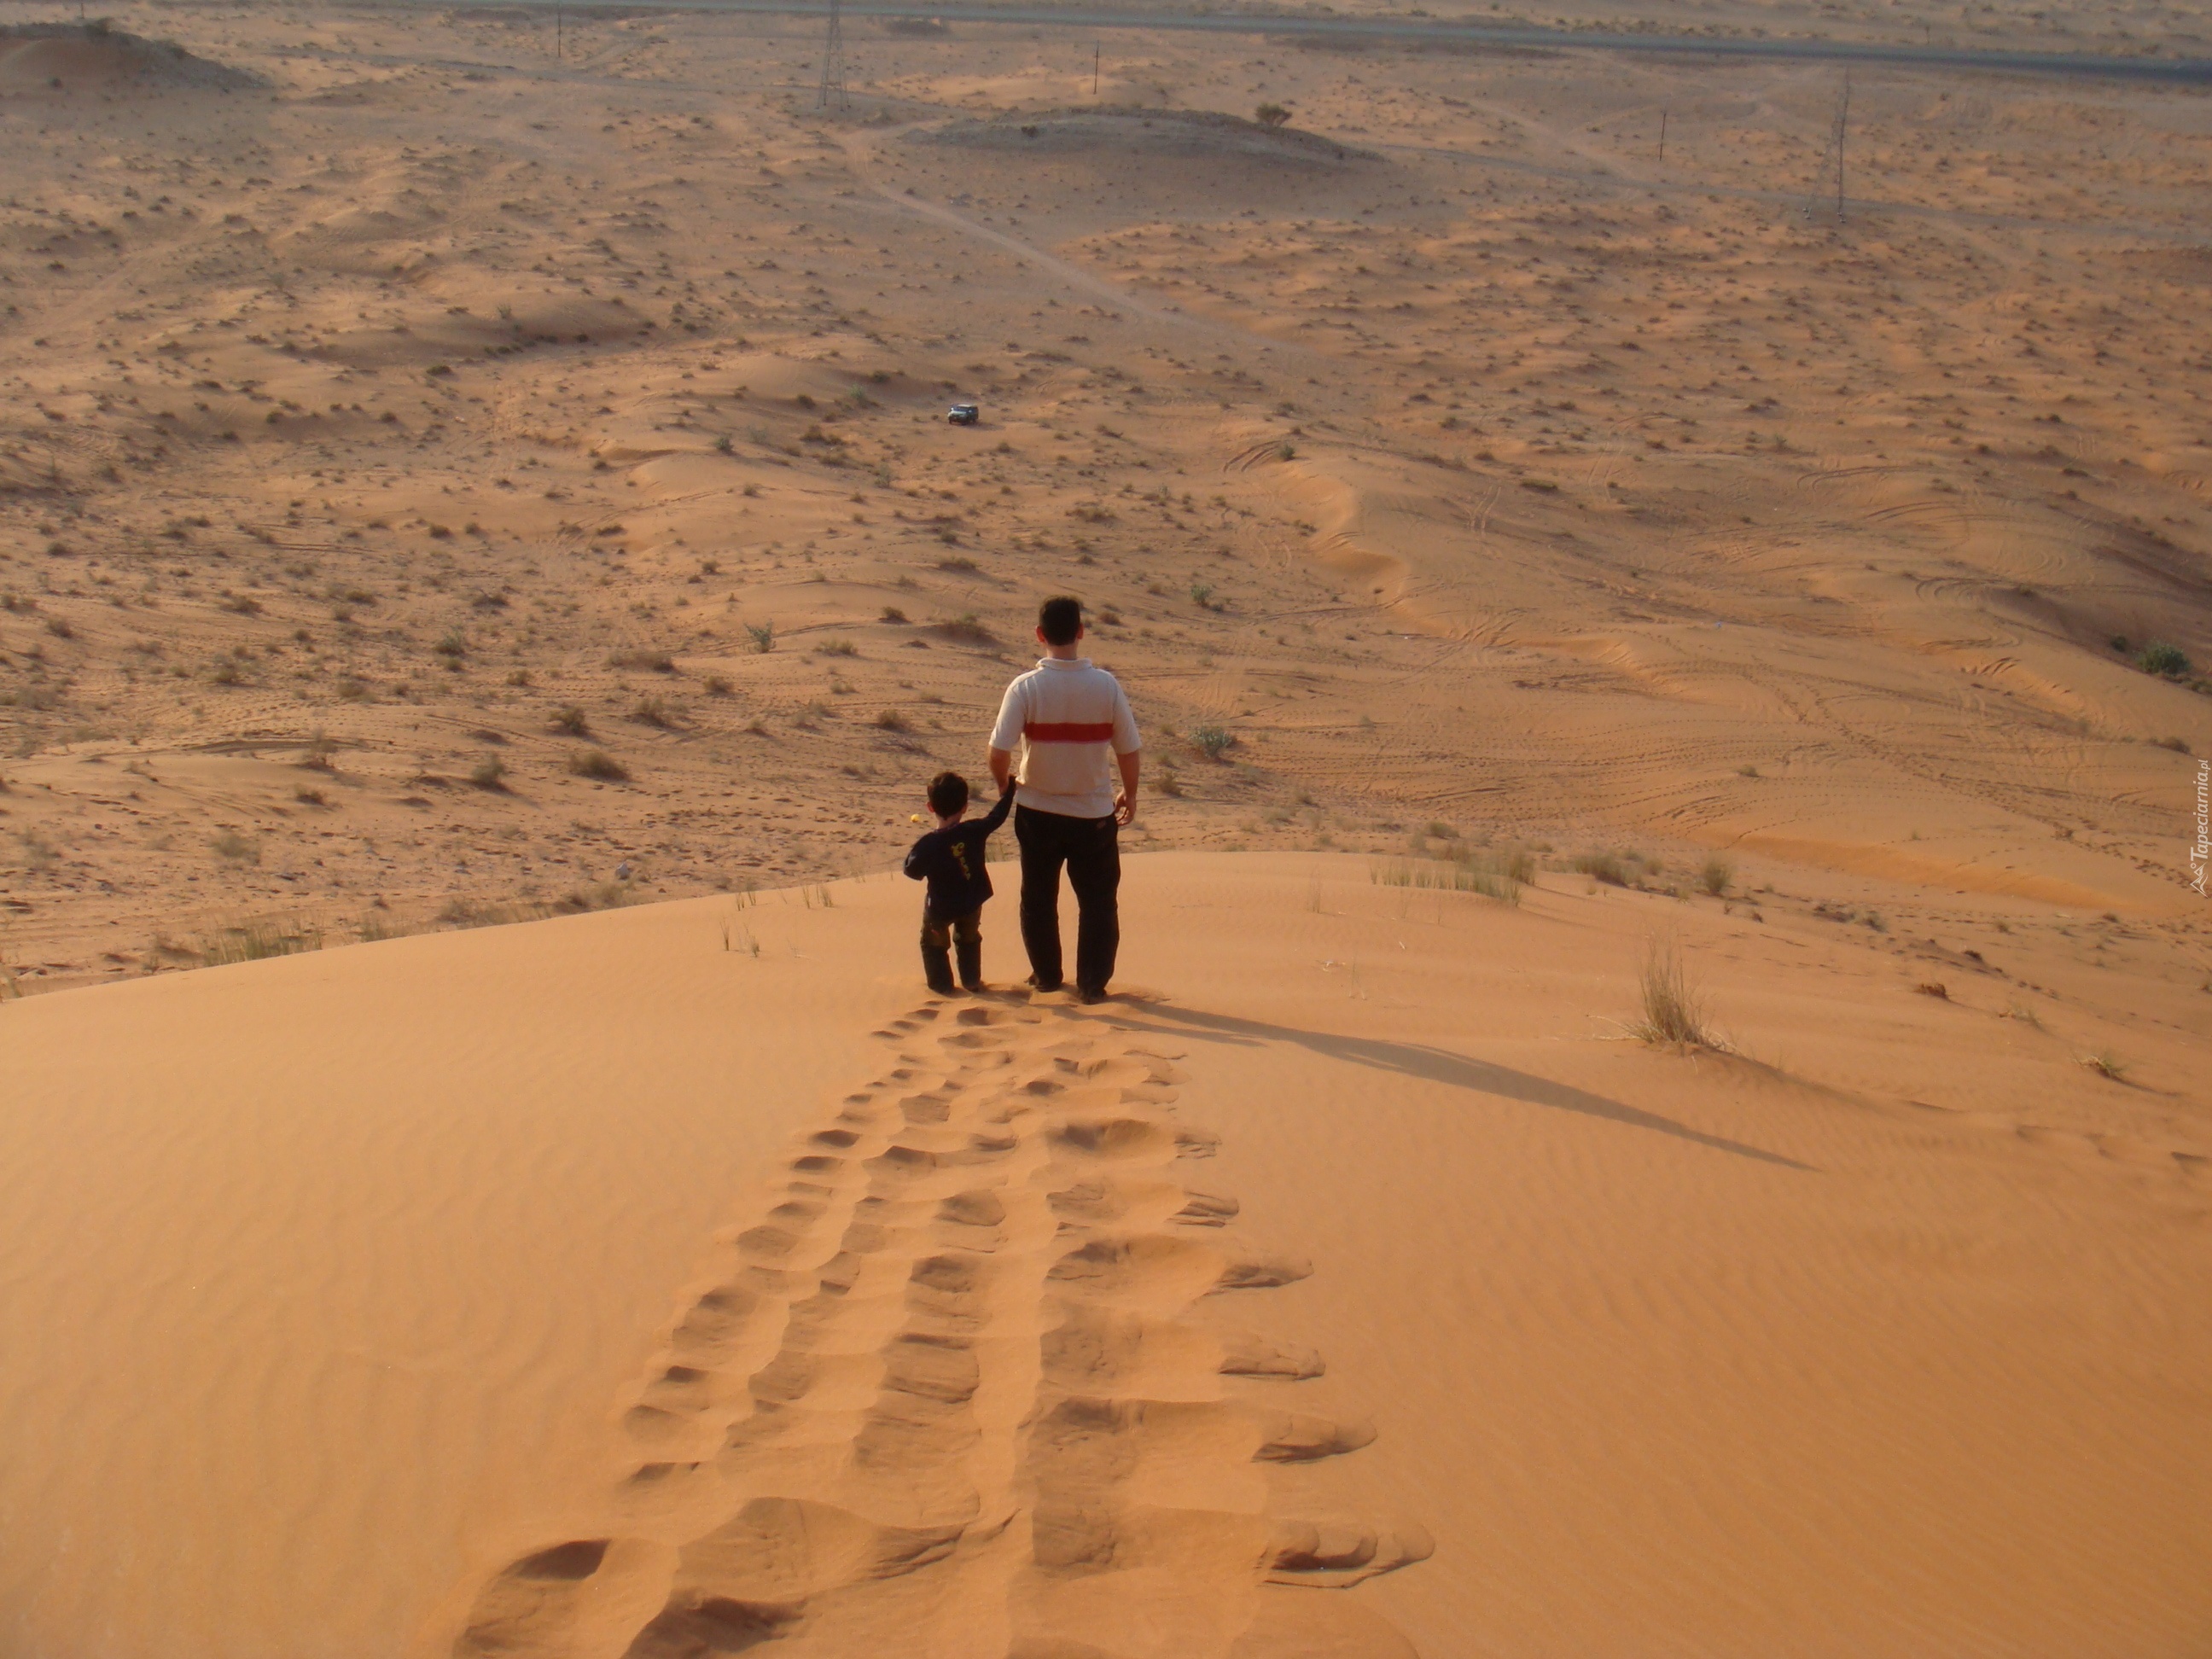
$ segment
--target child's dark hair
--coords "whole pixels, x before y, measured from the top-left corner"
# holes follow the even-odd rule
[[[1080,601],[1073,597],[1060,596],[1046,599],[1040,607],[1038,627],[1046,642],[1052,645],[1066,645],[1074,641],[1082,631],[1082,613]]]
[[[970,793],[969,783],[961,775],[947,770],[933,778],[927,787],[927,801],[933,811],[939,817],[948,817],[964,809],[969,803]]]

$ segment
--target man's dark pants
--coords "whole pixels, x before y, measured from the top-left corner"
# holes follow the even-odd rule
[[[1075,982],[1083,992],[1104,992],[1113,975],[1118,948],[1118,888],[1120,875],[1117,828],[1114,817],[1079,818],[1018,805],[1013,818],[1022,869],[1020,917],[1024,941],[1037,987],[1051,990],[1063,983],[1063,958],[1058,912],[1060,875],[1063,864],[1079,906]]]

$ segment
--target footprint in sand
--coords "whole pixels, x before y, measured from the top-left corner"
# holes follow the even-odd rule
[[[1224,1376],[1285,1384],[1322,1374],[1321,1356],[1255,1334],[1223,1334],[1191,1315],[1206,1297],[1286,1285],[1313,1271],[1308,1261],[1240,1250],[1227,1234],[1238,1204],[1182,1185],[1176,1169],[1218,1141],[1175,1115],[1176,1070],[1105,1020],[1069,1009],[981,1006],[917,1010],[878,1032],[898,1045],[896,1063],[793,1146],[781,1191],[751,1220],[729,1230],[623,1414],[643,1460],[609,1503],[605,1535],[555,1542],[485,1577],[442,1651],[463,1659],[680,1659],[750,1650],[831,1659],[892,1650],[913,1659],[1404,1659],[1404,1639],[1357,1603],[1278,1588],[1338,1589],[1425,1559],[1431,1545],[1419,1528],[1270,1517],[1264,1464],[1330,1458],[1368,1444],[1375,1431],[1239,1398]]]

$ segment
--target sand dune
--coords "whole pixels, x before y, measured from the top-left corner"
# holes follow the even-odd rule
[[[1960,960],[1936,1001],[1868,935],[1552,882],[1515,907],[1372,882],[1364,860],[1163,854],[1131,864],[1130,999],[1095,1012],[1009,998],[917,1004],[905,970],[913,891],[892,880],[678,904],[380,945],[32,1000],[11,1008],[6,1143],[5,1626],[12,1652],[209,1654],[842,1652],[884,1640],[940,1653],[1950,1652],[2185,1653],[2205,1620],[2203,1216],[2212,1146],[2187,1071],[2197,1039],[2172,1025],[2126,1087],[2075,1062],[2098,1033],[2073,1003],[2022,1025]],[[1682,938],[1741,1057],[1674,1055],[1617,1041],[1643,941],[1662,921]]]
[[[1833,67],[951,22],[848,29],[849,107],[821,106],[817,22],[727,13],[131,5],[109,25],[32,22],[0,40],[0,1620],[5,1659],[616,1659],[738,1651],[1059,1659],[1401,1659],[1419,1654],[2188,1656],[2212,1631],[2205,921],[2191,854],[2212,723],[2212,455],[2201,323],[2209,106],[2193,88],[1861,66],[1838,212]],[[931,773],[968,769],[1045,592],[1078,592],[1147,738],[1120,1001],[923,998],[897,859]],[[1695,0],[1667,27],[2136,52],[2207,50],[2185,7],[1942,12]],[[1674,962],[1705,1004],[1701,1042],[1643,1030],[1638,972]],[[1014,981],[1010,893],[991,917],[990,971]],[[1635,9],[1594,0],[1566,21],[1619,30]]]

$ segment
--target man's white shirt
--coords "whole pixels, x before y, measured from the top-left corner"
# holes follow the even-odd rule
[[[1124,692],[1114,676],[1085,659],[1046,658],[1008,685],[990,740],[993,748],[1017,754],[1018,805],[1082,819],[1107,817],[1115,811],[1115,756],[1137,752],[1142,744]]]

